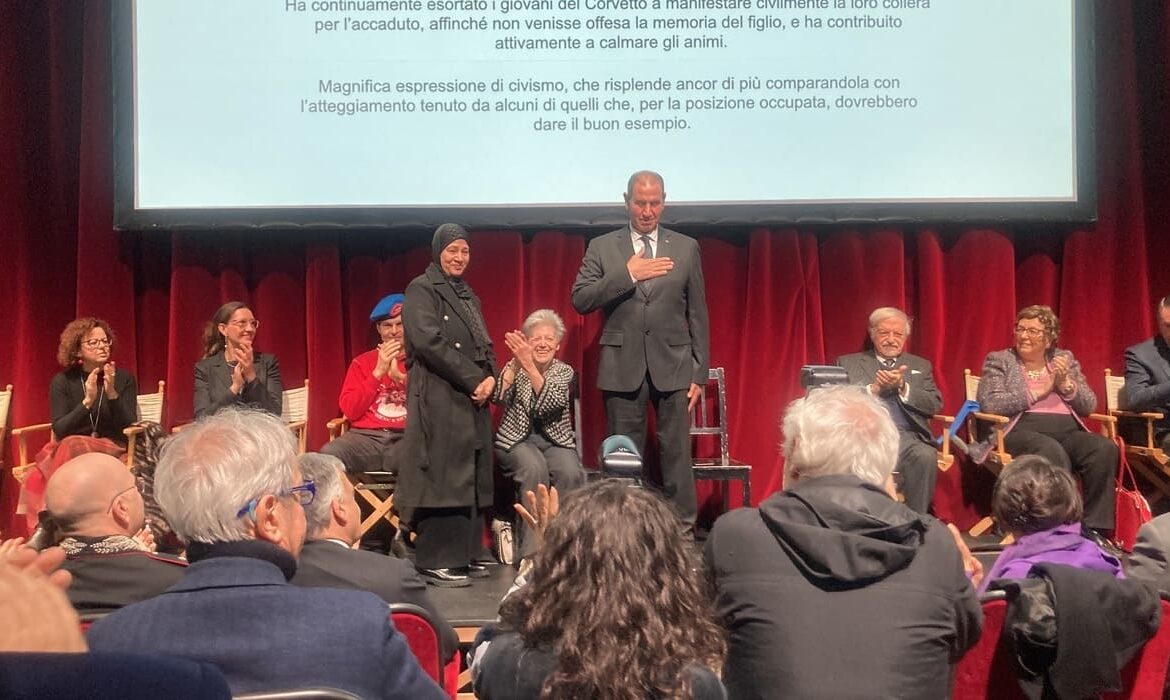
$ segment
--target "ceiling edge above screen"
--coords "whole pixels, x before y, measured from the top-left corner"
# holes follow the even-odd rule
[[[401,229],[431,227],[450,220],[481,228],[579,228],[622,225],[628,220],[619,198],[624,181],[615,182],[613,204],[452,206],[342,206],[217,208],[135,208],[135,165],[134,24],[132,0],[111,1],[113,121],[114,228],[129,231],[255,229]],[[1074,0],[1076,199],[1053,201],[812,201],[689,203],[669,198],[664,223],[680,226],[722,226],[854,224],[985,223],[1041,223],[1074,224],[1095,222],[1097,218],[1095,17],[1092,0]],[[672,174],[664,171],[669,195]]]

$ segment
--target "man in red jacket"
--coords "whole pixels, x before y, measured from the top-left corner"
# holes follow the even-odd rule
[[[403,337],[402,311],[405,300],[403,294],[391,294],[379,301],[369,316],[381,338],[378,346],[355,357],[350,364],[339,395],[339,406],[343,414],[350,422],[350,428],[345,434],[323,446],[320,452],[340,458],[350,474],[373,472],[398,472],[394,456],[403,435],[406,419],[406,372]],[[363,540],[363,548],[385,551],[387,530],[383,521],[367,532]]]

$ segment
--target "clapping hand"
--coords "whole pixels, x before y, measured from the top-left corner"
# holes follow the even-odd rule
[[[399,340],[389,340],[378,344],[378,355],[375,368],[373,373],[376,378],[380,379],[387,374],[397,381],[401,381],[401,374],[397,369],[395,360],[399,357],[402,350],[402,342]]]
[[[540,483],[535,493],[531,490],[526,492],[525,497],[528,503],[527,508],[520,503],[513,504],[515,511],[532,529],[538,545],[542,541],[544,533],[549,523],[559,513],[559,495],[555,486],[550,488]]]
[[[505,342],[519,363],[524,366],[530,366],[532,363],[533,351],[531,344],[523,333],[517,330],[513,330],[505,333]]]
[[[1054,389],[1060,393],[1068,394],[1074,388],[1068,377],[1069,364],[1068,357],[1063,355],[1054,357],[1051,363],[1051,370]]]
[[[87,409],[92,407],[97,399],[99,390],[98,375],[104,368],[98,367],[91,371],[87,376],[85,381],[83,403]]]
[[[905,381],[904,377],[908,369],[907,365],[902,365],[894,369],[884,369],[878,370],[874,381],[878,385],[879,391],[892,390],[899,390],[904,385]]]
[[[103,368],[104,376],[104,387],[106,396],[111,400],[116,400],[118,396],[115,386],[116,368],[115,363],[111,361],[105,364]]]
[[[0,542],[0,565],[7,564],[47,580],[62,591],[66,590],[72,581],[71,573],[60,568],[65,559],[65,551],[59,547],[49,547],[39,552],[25,545],[23,538],[17,537]]]
[[[961,555],[965,573],[974,587],[978,587],[982,580],[984,573],[982,563],[971,552],[958,529],[955,525],[948,523],[946,527],[952,536]]]

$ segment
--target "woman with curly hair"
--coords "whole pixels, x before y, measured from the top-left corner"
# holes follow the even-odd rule
[[[58,362],[64,368],[50,383],[50,410],[53,438],[36,456],[36,468],[30,472],[23,485],[17,512],[25,514],[30,531],[37,525],[37,514],[44,508],[43,496],[45,484],[56,469],[71,458],[87,452],[101,452],[118,457],[124,456],[127,439],[122,431],[137,420],[137,384],[132,373],[116,366],[112,359],[117,337],[106,322],[97,318],[85,317],[70,322],[61,333],[57,355]]]
[[[1049,306],[1035,305],[1020,310],[1015,319],[1013,347],[989,353],[984,362],[977,398],[982,410],[1011,418],[1004,437],[1004,448],[1013,456],[1032,454],[1045,457],[1050,463],[1080,475],[1084,491],[1084,533],[1100,545],[1108,547],[1114,526],[1114,488],[1119,458],[1118,447],[1108,439],[1088,429],[1082,420],[1096,408],[1097,400],[1072,352],[1056,346],[1060,335],[1060,321]],[[981,463],[991,442],[985,442],[972,449],[972,457]]]
[[[715,672],[722,666],[726,648],[725,635],[716,620],[707,583],[693,544],[683,538],[680,521],[668,504],[652,492],[617,481],[601,481],[571,493],[544,533],[542,543],[534,557],[529,582],[503,601],[500,612],[501,628],[484,653],[474,685],[479,698],[589,698],[612,700],[659,698],[723,698],[727,696]]]

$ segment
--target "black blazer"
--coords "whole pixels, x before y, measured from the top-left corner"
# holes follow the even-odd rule
[[[277,416],[281,416],[283,387],[277,357],[266,353],[256,353],[254,357],[256,379],[245,386],[238,396],[230,391],[232,370],[221,351],[198,362],[195,367],[194,417],[198,419],[214,413],[224,407],[235,405],[251,406],[264,410]]]
[[[296,586],[336,588],[368,591],[377,595],[389,604],[398,603],[410,603],[426,610],[438,626],[444,661],[449,660],[458,648],[458,636],[428,597],[425,585],[412,565],[407,561],[367,551],[348,549],[335,542],[324,540],[305,541],[298,561],[297,572],[290,582]]]

